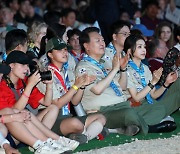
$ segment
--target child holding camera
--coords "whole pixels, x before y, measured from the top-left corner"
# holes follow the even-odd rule
[[[0,100],[0,109],[7,107],[13,108],[11,107],[13,107],[21,111],[21,110],[25,109],[26,105],[28,104],[34,109],[35,109],[41,104],[45,106],[47,106],[47,108],[37,114],[38,119],[49,128],[53,128],[52,127],[57,117],[58,112],[58,108],[54,105],[51,104],[52,98],[52,81],[46,81],[47,85],[47,87],[45,95],[39,92],[37,88],[35,87],[37,83],[41,81],[41,77],[38,71],[38,70],[27,79],[27,75],[29,72],[29,66],[28,66],[31,62],[31,61],[26,54],[21,51],[15,51],[11,52],[8,56],[5,63],[11,67],[11,71],[5,79],[3,79],[0,85],[3,90],[1,93]]]
[[[35,87],[37,83],[41,81],[41,77],[38,70],[27,79],[26,78],[27,74],[29,74],[29,67],[28,65],[32,62],[24,52],[18,51],[12,51],[8,56],[6,60],[6,64],[10,66],[11,70],[9,74],[0,82],[0,89],[4,89],[0,93],[0,109],[7,108],[14,108],[18,110],[23,112],[23,110],[28,103],[32,108],[37,108],[41,104],[49,107],[40,112],[37,117],[30,113],[31,117],[30,124],[23,125],[23,123],[18,124],[14,124],[21,132],[21,133],[25,135],[20,136],[18,131],[12,127],[13,124],[8,124],[8,128],[14,137],[15,137],[19,140],[29,145],[35,149],[40,147],[36,143],[37,140],[39,145],[40,143],[38,139],[42,141],[48,142],[48,146],[50,146],[49,153],[54,152],[51,150],[58,150],[63,152],[69,150],[74,150],[79,144],[78,142],[61,137],[50,130],[54,124],[58,113],[58,109],[55,105],[51,105],[52,93],[52,81],[46,81],[47,85],[45,96]],[[48,137],[58,141],[57,144],[56,141],[48,140]],[[47,146],[43,143],[42,147]],[[23,139],[27,137],[26,141]],[[45,151],[49,151],[46,148]]]

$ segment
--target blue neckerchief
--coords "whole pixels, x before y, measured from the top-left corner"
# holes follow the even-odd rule
[[[3,61],[6,61],[7,56],[8,55],[4,52],[2,56]]]
[[[129,60],[128,64],[140,75],[141,81],[143,87],[146,87],[147,85],[144,74],[144,69],[143,64],[141,61],[140,68],[138,67],[137,66],[132,60]],[[153,101],[151,96],[149,92],[146,96],[146,98],[149,104],[153,104]]]
[[[113,54],[115,55],[116,54],[116,50],[113,44],[111,43],[113,42],[110,42],[107,47],[113,50]]]
[[[64,74],[65,84],[67,89],[69,90],[70,88],[70,83],[67,71],[68,69],[68,62],[67,62],[63,64]],[[68,104],[67,104],[63,106],[62,109],[62,114],[65,115],[69,115],[70,113],[70,111],[68,107]]]
[[[68,68],[68,65],[69,67],[68,62],[67,62],[63,64],[64,71],[65,75],[64,74],[65,78],[65,83],[68,90],[69,90],[71,86],[70,87],[70,83],[68,75],[68,70],[67,72]]]
[[[105,67],[92,58],[86,55],[86,56],[83,57],[83,60],[88,61],[93,64],[94,64],[101,69],[104,74],[105,77],[108,76],[108,75],[105,69],[103,68]],[[117,96],[122,96],[121,92],[120,91],[114,82],[115,81],[111,81],[110,86],[114,91],[115,92]]]

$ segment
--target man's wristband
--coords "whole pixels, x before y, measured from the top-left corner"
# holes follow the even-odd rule
[[[124,70],[120,68],[120,72],[126,72],[127,70],[127,68],[124,69]]]
[[[151,90],[156,86],[154,85],[150,82],[149,81],[148,85],[151,89]]]
[[[85,89],[85,85],[84,87],[80,87],[81,90],[84,90]]]

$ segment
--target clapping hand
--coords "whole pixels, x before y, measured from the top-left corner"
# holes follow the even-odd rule
[[[75,85],[79,88],[79,87],[86,86],[92,83],[96,78],[95,76],[91,75],[90,76],[85,73],[86,74],[84,74],[81,76],[77,77],[75,81]]]
[[[161,66],[159,69],[154,71],[153,74],[153,78],[151,83],[154,85],[159,81],[162,74],[163,68]]]
[[[126,67],[128,63],[130,55],[129,57],[129,53],[127,53],[123,58],[120,53],[120,66],[123,71]]]
[[[168,86],[170,86],[168,85],[176,81],[178,77],[178,75],[177,71],[175,72],[173,72],[169,73],[167,77],[166,78],[165,85]]]
[[[112,69],[114,69],[118,71],[119,71],[120,67],[120,58],[119,54],[115,54],[115,55],[112,61]]]

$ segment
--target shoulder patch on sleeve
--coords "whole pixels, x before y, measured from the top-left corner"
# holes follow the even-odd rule
[[[86,72],[86,69],[84,68],[82,68],[78,71],[82,74]]]

